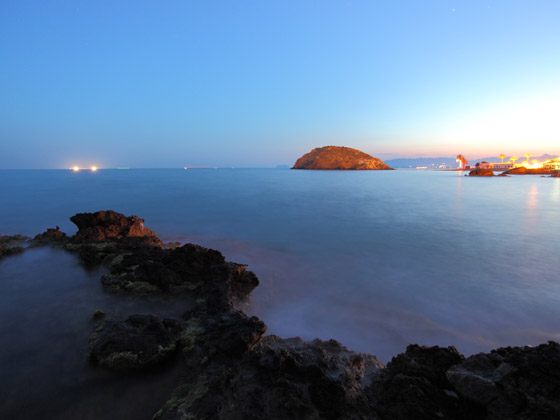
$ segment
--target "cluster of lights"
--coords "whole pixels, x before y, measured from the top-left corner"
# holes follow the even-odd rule
[[[77,166],[72,166],[74,167],[70,168],[72,171],[77,172],[83,169],[89,169],[93,172],[97,171],[98,168],[96,166],[92,166],[89,168],[81,168]]]

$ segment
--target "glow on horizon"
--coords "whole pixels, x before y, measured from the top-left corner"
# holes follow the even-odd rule
[[[560,90],[548,94],[518,99],[514,101],[481,108],[466,113],[450,121],[443,127],[440,135],[447,139],[446,143],[462,150],[468,155],[479,154],[493,155],[507,152],[513,155],[524,155],[529,151],[534,155],[547,153],[555,155],[559,152],[560,128],[558,121],[558,111],[560,107]]]

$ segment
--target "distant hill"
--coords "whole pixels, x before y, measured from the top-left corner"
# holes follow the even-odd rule
[[[385,161],[388,165],[394,168],[411,168],[424,167],[436,169],[443,165],[446,168],[457,168],[458,164],[455,157],[439,157],[435,158],[401,158],[393,159]]]
[[[299,158],[291,169],[326,170],[391,170],[392,168],[379,159],[371,156],[358,150],[346,147],[334,146],[324,146],[326,147],[316,148]]]

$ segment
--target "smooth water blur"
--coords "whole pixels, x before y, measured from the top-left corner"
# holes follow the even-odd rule
[[[0,369],[2,376],[0,383],[0,419],[107,419],[126,418],[149,419],[169,397],[170,393],[180,382],[181,371],[169,366],[148,374],[129,377],[114,374],[92,366],[87,359],[89,337],[95,327],[92,317],[95,310],[102,309],[110,316],[126,317],[134,313],[153,313],[165,317],[179,318],[182,313],[191,307],[189,302],[157,299],[145,300],[110,295],[103,291],[100,280],[103,271],[96,270],[87,272],[81,267],[75,257],[60,250],[38,248],[0,261]]]
[[[221,250],[228,259],[248,264],[261,280],[246,311],[262,318],[274,335],[333,338],[354,349],[376,355],[385,362],[411,343],[453,345],[466,355],[500,346],[534,344],[560,338],[560,238],[560,179],[520,176],[505,178],[465,178],[459,172],[404,171],[314,171],[219,169],[192,170],[100,170],[95,173],[63,171],[0,171],[0,233],[34,234],[57,225],[70,234],[76,229],[67,219],[75,213],[108,209],[139,216],[165,240],[200,243]],[[4,292],[0,301],[3,309],[8,298]]]

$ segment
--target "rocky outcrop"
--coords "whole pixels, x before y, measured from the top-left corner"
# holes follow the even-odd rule
[[[560,178],[560,171],[557,170],[551,174],[551,178],[552,177]]]
[[[92,361],[106,368],[119,371],[129,371],[150,368],[169,360],[176,350],[176,340],[175,335],[180,331],[180,324],[176,321],[166,319],[162,321],[152,315],[131,315],[125,320],[113,319],[109,320],[105,319],[100,320],[96,329],[90,337],[90,351],[89,355]]]
[[[109,210],[107,211],[100,211],[93,213],[80,213],[73,216],[69,219],[77,226],[79,230],[70,240],[74,243],[86,243],[111,240],[125,240],[128,238],[133,238],[135,243],[141,242],[152,245],[162,245],[162,241],[157,238],[155,232],[149,229],[144,226],[144,220],[134,216],[128,217],[114,211]]]
[[[459,365],[453,366],[448,370],[446,374],[449,381],[457,393],[473,403],[485,406],[487,414],[486,419],[498,420],[519,419],[551,419],[560,418],[560,344],[553,342],[535,347],[508,347],[495,350],[488,354],[478,354],[470,357]]]
[[[83,217],[78,220],[80,232],[69,239],[57,229],[51,229],[34,241],[38,244],[51,244],[76,253],[85,265],[104,265],[110,272],[101,279],[108,290],[135,295],[169,294],[190,297],[196,306],[180,320],[160,319],[152,315],[132,315],[125,319],[107,318],[101,310],[93,316],[97,324],[90,338],[89,356],[92,362],[108,369],[121,372],[146,370],[173,360],[175,354],[180,354],[184,361],[183,382],[154,417],[163,420],[223,419],[283,419],[422,420],[445,418],[459,420],[531,420],[560,418],[560,344],[553,342],[535,347],[507,347],[465,358],[454,348],[408,346],[405,353],[395,356],[385,368],[373,355],[356,353],[334,341],[287,339],[265,335],[266,325],[256,317],[250,317],[233,307],[236,300],[246,298],[258,283],[258,278],[243,265],[229,262],[217,251],[191,244],[166,246],[147,230],[131,230],[142,234],[135,236],[127,226],[136,225],[140,219],[116,214]],[[106,220],[115,220],[115,227]]]
[[[25,250],[21,245],[27,242],[29,238],[22,235],[0,235],[0,259],[5,256],[9,256],[21,253]]]
[[[551,175],[557,172],[553,169],[547,169],[541,168],[533,169],[529,169],[523,166],[513,168],[509,170],[504,172],[505,174],[514,175]]]
[[[476,168],[478,169],[471,170],[468,175],[471,176],[494,176],[494,173],[492,169],[482,168]]]
[[[104,266],[109,269],[109,273],[102,276],[102,284],[112,292],[142,296],[158,294],[181,296],[189,296],[200,300],[208,311],[222,311],[231,309],[236,301],[246,299],[250,293],[258,284],[258,280],[253,272],[246,270],[246,265],[226,261],[223,255],[218,251],[191,244],[164,244],[151,229],[146,228],[143,224],[143,220],[135,216],[128,217],[113,211],[101,211],[94,213],[80,213],[70,218],[78,227],[78,232],[69,238],[57,227],[35,237],[35,245],[54,245],[77,254],[84,265],[89,268]]]
[[[358,150],[346,147],[330,146],[314,149],[297,160],[292,169],[312,169],[335,170],[389,170],[393,169],[380,160]]]
[[[179,388],[154,419],[234,419],[238,418],[255,419],[336,419],[340,418],[357,419],[378,419],[365,392],[383,366],[375,357],[350,351],[335,340],[306,342],[298,338],[284,339],[274,336],[266,336],[235,358],[212,359],[194,380]]]
[[[56,226],[56,228],[49,228],[44,232],[35,236],[33,239],[35,245],[47,244],[60,243],[67,241],[68,237],[65,233],[60,230],[59,226]]]

